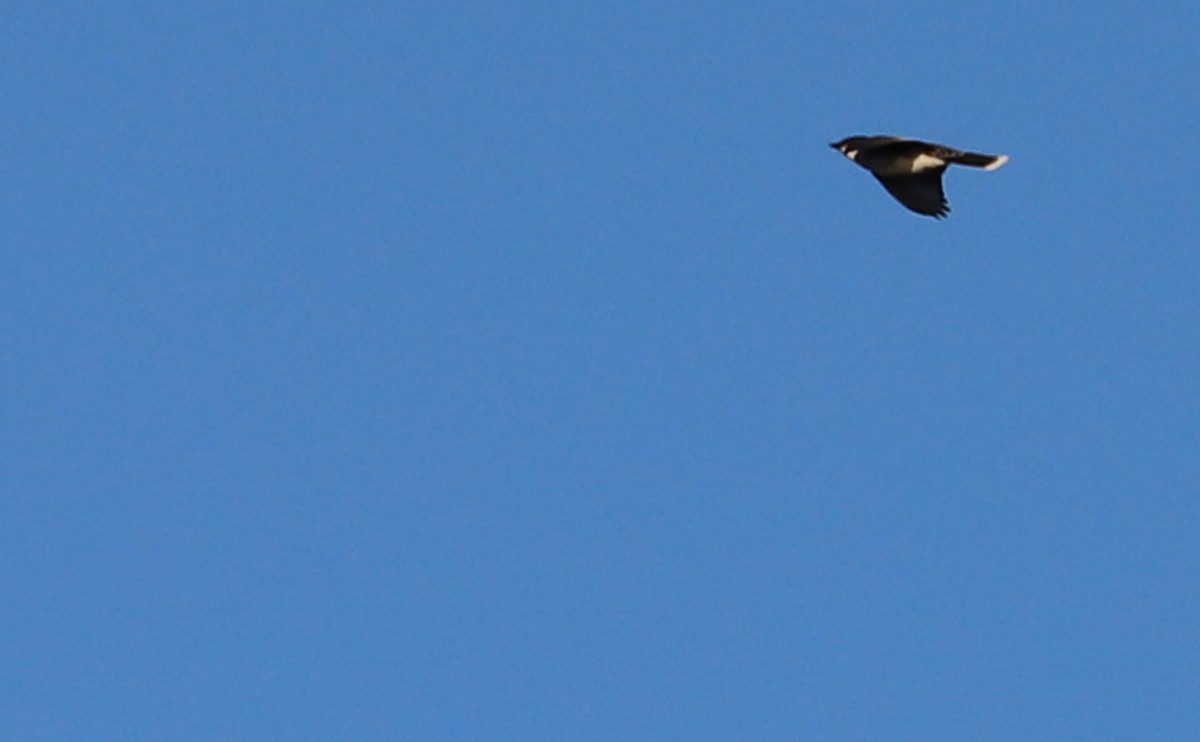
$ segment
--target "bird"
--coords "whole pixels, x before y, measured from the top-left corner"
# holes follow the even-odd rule
[[[993,155],[964,151],[943,145],[918,140],[885,135],[873,136],[854,135],[830,145],[856,164],[871,172],[897,201],[915,213],[941,219],[949,215],[950,208],[943,191],[942,173],[952,164],[982,168],[988,171],[997,170],[1009,160],[1008,155]]]

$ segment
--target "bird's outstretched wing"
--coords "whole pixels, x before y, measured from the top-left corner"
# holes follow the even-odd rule
[[[950,208],[944,194],[942,184],[942,174],[945,168],[896,177],[886,177],[876,176],[889,193],[907,208],[917,213],[941,219],[949,214]]]

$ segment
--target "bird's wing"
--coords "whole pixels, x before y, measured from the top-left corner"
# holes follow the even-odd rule
[[[912,175],[897,177],[876,177],[893,197],[906,207],[919,214],[931,216],[939,219],[948,216],[950,209],[942,188],[942,174],[945,168],[941,168]]]

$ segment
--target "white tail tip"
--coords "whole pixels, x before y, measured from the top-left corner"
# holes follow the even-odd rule
[[[1000,155],[990,164],[983,168],[988,171],[993,171],[998,169],[1008,162],[1009,158],[1007,155]]]

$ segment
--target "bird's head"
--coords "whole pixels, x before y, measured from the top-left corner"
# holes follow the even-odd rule
[[[850,159],[854,160],[862,146],[869,138],[861,135],[855,135],[830,144],[830,147],[838,151]]]

